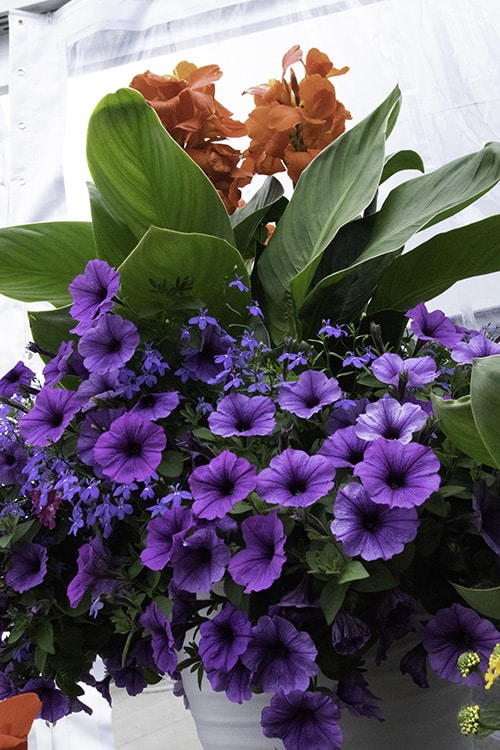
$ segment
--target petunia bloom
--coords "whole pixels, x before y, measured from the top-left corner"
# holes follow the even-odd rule
[[[371,632],[367,624],[362,620],[343,609],[341,609],[337,614],[332,625],[332,645],[337,653],[345,656],[354,654],[362,648],[370,640]]]
[[[498,494],[489,489],[484,482],[476,482],[473,487],[472,500],[472,505],[475,512],[472,521],[487,544],[498,555],[500,555],[500,498]]]
[[[176,586],[183,590],[196,593],[197,592],[209,591],[212,584],[221,580],[224,574],[231,555],[229,548],[216,534],[210,527],[197,530],[189,536],[180,538],[174,538],[172,550],[171,561],[173,572],[173,580]]]
[[[161,570],[170,562],[174,537],[185,534],[193,527],[193,515],[190,510],[181,506],[175,505],[165,510],[163,514],[152,519],[147,526],[146,546],[141,555],[141,562],[152,570]]]
[[[228,602],[215,617],[204,622],[200,626],[200,634],[199,653],[202,659],[205,670],[221,670],[226,673],[235,666],[240,656],[246,651],[250,639],[251,625],[247,614],[236,608]]]
[[[489,656],[496,644],[500,642],[500,633],[490,621],[483,618],[473,610],[455,602],[450,607],[439,610],[423,629],[422,636],[422,642],[429,656],[429,663],[438,676],[453,682],[463,682],[472,686],[480,686],[485,684],[481,675],[473,671],[468,677],[463,678],[457,666],[458,659],[461,654],[468,651],[477,652],[482,659],[478,669],[484,672],[488,665]]]
[[[130,410],[133,413],[137,414],[145,419],[153,421],[169,416],[173,410],[177,407],[180,401],[179,395],[177,391],[170,391],[172,392],[152,393],[143,394]]]
[[[4,375],[0,379],[0,395],[9,398],[15,394],[19,394],[23,387],[24,386],[29,386],[36,374],[21,361],[20,361]]]
[[[322,750],[337,750],[341,747],[342,733],[339,723],[341,716],[340,711],[333,699],[328,695],[305,690],[295,690],[287,693],[279,692],[271,698],[270,706],[263,708],[261,722],[264,736],[271,738],[281,738],[286,750],[303,750],[307,749]]]
[[[362,559],[369,561],[379,559],[388,560],[403,550],[406,543],[415,540],[419,524],[418,516],[415,507],[406,508],[391,507],[374,502],[365,488],[356,482],[350,482],[338,491],[334,507],[334,519],[331,524],[331,530],[336,539],[341,541],[346,554],[354,557],[359,555]]]
[[[355,424],[336,430],[333,434],[326,438],[317,454],[328,458],[335,468],[353,467],[363,459],[365,449],[370,443],[358,436]]]
[[[411,320],[410,327],[418,339],[436,341],[444,346],[452,347],[461,340],[462,334],[457,328],[451,319],[446,316],[442,310],[428,311],[424,302],[407,311],[407,317]]]
[[[305,370],[296,382],[287,382],[282,385],[277,399],[281,408],[302,418],[308,419],[320,411],[325,406],[332,404],[341,398],[341,390],[336,379],[328,377],[325,373],[314,370]]]
[[[67,589],[67,594],[71,607],[76,607],[89,589],[94,597],[104,594],[111,594],[118,588],[118,582],[116,575],[116,564],[113,564],[113,559],[110,552],[105,547],[101,537],[95,537],[89,543],[80,546],[77,563],[78,572],[70,582]]]
[[[113,421],[108,431],[99,436],[94,447],[94,457],[102,469],[103,473],[115,481],[126,483],[134,481],[143,481],[150,477],[156,470],[161,461],[162,453],[166,446],[166,437],[162,427],[154,423],[148,421],[133,413],[126,413]]]
[[[6,574],[5,581],[7,586],[20,593],[31,589],[40,584],[44,580],[47,570],[48,553],[44,545],[31,542],[21,546],[15,547],[11,554],[10,562],[11,566]]]
[[[373,502],[387,505],[391,507],[408,508],[422,505],[440,486],[440,478],[439,474],[440,464],[439,460],[430,448],[417,443],[404,444],[396,441],[379,438],[366,449],[363,461],[356,466],[353,472],[361,481]]]
[[[225,450],[206,465],[197,467],[191,474],[188,481],[194,499],[193,512],[199,517],[211,520],[223,517],[232,507],[235,503],[246,498],[251,491],[255,488],[257,479],[255,467],[245,458],[239,458],[230,451]]]
[[[381,382],[398,387],[401,377],[407,378],[407,386],[409,389],[416,388],[423,388],[427,384],[434,381],[437,376],[436,364],[433,358],[429,356],[416,357],[403,359],[400,355],[390,352],[386,352],[371,362],[371,368],[375,377]]]
[[[75,320],[79,321],[79,325],[74,329],[77,333],[81,333],[91,326],[94,321],[103,314],[111,310],[114,304],[114,297],[118,291],[120,280],[119,273],[106,262],[99,259],[93,259],[87,263],[84,273],[75,277],[69,286],[68,289],[73,298],[73,304],[70,310],[70,314]]]
[[[107,313],[97,320],[94,326],[86,331],[82,336],[78,345],[78,351],[83,358],[83,364],[91,373],[103,374],[118,369],[131,359],[136,350],[140,340],[136,326],[130,321],[124,319],[113,313]]]
[[[170,622],[166,616],[159,608],[156,602],[152,602],[146,609],[144,613],[139,619],[139,623],[151,634],[152,640],[153,657],[156,665],[159,670],[165,673],[171,674],[175,671],[177,664],[177,659]]]
[[[426,412],[416,404],[410,403],[401,403],[393,398],[387,397],[370,404],[366,408],[366,412],[358,417],[355,429],[357,435],[364,440],[372,441],[382,437],[399,441],[406,444],[411,441],[414,433],[422,429],[426,422],[427,418]]]
[[[61,437],[64,431],[80,408],[79,400],[75,392],[60,388],[44,387],[37,395],[35,403],[31,410],[19,419],[19,430],[21,435],[27,443],[37,446],[46,446],[53,442],[57,442]]]
[[[256,396],[250,397],[243,394],[236,393],[225,396],[219,403],[216,410],[209,415],[208,422],[211,431],[224,437],[238,436],[243,437],[259,435],[267,435],[272,433],[275,425],[274,415],[276,410],[272,400],[265,396]]]
[[[15,484],[20,482],[22,478],[22,473],[27,460],[27,455],[22,445],[12,440],[6,436],[0,436],[0,483],[7,485]]]
[[[485,336],[484,332],[479,332],[471,336],[469,340],[464,340],[456,344],[451,353],[451,358],[456,362],[460,364],[471,364],[475,358],[480,358],[500,354],[500,343],[493,341]]]
[[[280,454],[271,459],[269,467],[260,472],[257,481],[257,492],[267,503],[285,506],[303,507],[311,505],[324,496],[332,489],[335,472],[335,467],[322,455],[309,455],[305,451],[287,448]]]
[[[229,572],[236,583],[245,586],[245,593],[264,590],[270,587],[273,582],[279,578],[286,556],[284,549],[286,537],[282,523],[276,511],[272,511],[266,515],[250,516],[242,521],[241,526],[245,547],[234,555],[228,566]]]

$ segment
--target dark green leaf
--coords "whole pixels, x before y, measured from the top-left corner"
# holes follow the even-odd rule
[[[106,202],[94,185],[89,182],[88,186],[92,218],[92,224],[96,249],[97,257],[106,261],[112,266],[117,268],[136,245],[136,238],[127,226],[116,214]]]
[[[421,156],[416,152],[412,150],[401,150],[389,156],[385,162],[380,181],[382,183],[398,172],[406,170],[417,170],[421,172],[425,171],[424,165]]]
[[[453,583],[452,585],[464,600],[468,604],[479,613],[487,617],[500,620],[500,587],[485,589],[479,589],[469,588]]]

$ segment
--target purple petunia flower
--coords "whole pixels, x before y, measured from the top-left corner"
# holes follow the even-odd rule
[[[336,378],[328,378],[325,373],[314,370],[305,370],[296,382],[287,382],[282,385],[277,400],[282,409],[302,418],[308,419],[324,407],[338,401],[341,396],[341,390]]]
[[[364,414],[359,415],[355,429],[357,436],[367,441],[372,441],[382,437],[399,441],[406,444],[411,441],[414,433],[420,430],[425,425],[427,418],[426,412],[417,405],[410,403],[401,403],[393,398],[387,397],[368,405]]]
[[[79,401],[75,392],[60,388],[44,387],[37,395],[35,403],[31,410],[19,419],[19,431],[26,442],[39,447],[48,445],[52,442],[57,442],[62,435],[74,416],[80,409]]]
[[[472,500],[472,505],[475,512],[472,521],[487,544],[498,555],[500,555],[500,498],[498,494],[491,491],[487,486],[485,482],[476,482],[473,487]]]
[[[43,369],[44,384],[47,386],[56,384],[65,376],[70,374],[85,375],[85,371],[80,356],[74,352],[74,341],[63,341],[60,345],[56,354],[47,364]],[[69,362],[72,358],[72,363]]]
[[[82,335],[78,345],[78,350],[83,358],[83,363],[89,372],[103,374],[121,367],[132,358],[139,344],[140,340],[136,326],[130,321],[124,319],[119,315],[111,313],[105,313],[95,324]]]
[[[143,394],[130,410],[133,413],[137,414],[145,419],[153,421],[169,416],[179,403],[180,399],[179,395],[177,391],[170,391],[172,392],[152,393]]]
[[[345,656],[354,654],[360,650],[370,640],[371,632],[368,626],[359,618],[351,614],[342,608],[337,614],[332,625],[332,645],[337,653]]]
[[[292,623],[279,616],[272,617],[265,615],[260,618],[252,630],[252,637],[247,649],[241,657],[242,662],[254,673],[254,682],[266,692],[290,692],[294,690],[307,690],[310,678],[318,673],[319,669],[316,663],[317,650],[309,633],[298,631]]]
[[[149,522],[147,528],[146,547],[141,554],[141,562],[152,570],[161,570],[170,562],[174,537],[185,534],[193,527],[193,515],[190,510],[181,506],[174,505],[161,515],[156,517]]]
[[[366,406],[370,403],[368,398],[364,397],[356,400],[347,399],[337,402],[331,414],[328,418],[326,427],[328,434],[333,434],[336,430],[355,425],[359,415],[365,412]]]
[[[115,370],[104,373],[90,373],[88,378],[82,381],[79,386],[77,392],[83,411],[86,411],[95,405],[95,400],[104,400],[111,399],[124,393],[127,387],[119,379],[120,370]]]
[[[30,369],[21,361],[20,361],[4,375],[0,379],[0,396],[9,398],[19,393],[23,386],[29,386],[33,378],[35,378],[35,373]]]
[[[23,470],[27,461],[27,456],[23,446],[3,435],[0,439],[0,483],[6,485],[16,484],[22,482]]]
[[[246,458],[239,458],[230,451],[225,450],[205,465],[197,467],[191,474],[188,481],[194,499],[193,512],[200,517],[211,520],[223,517],[233,506],[237,502],[246,498],[251,491],[255,489],[257,479],[256,474],[256,469]]]
[[[88,413],[86,417],[80,426],[80,432],[77,443],[77,453],[79,458],[88,466],[97,467],[98,464],[94,456],[94,449],[97,439],[109,429],[114,420],[121,416],[125,413],[125,408],[121,407],[116,409],[99,409]]]
[[[88,543],[80,546],[77,563],[78,572],[68,585],[67,592],[71,607],[75,608],[89,589],[95,598],[103,594],[111,594],[118,588],[118,583],[111,553],[105,547],[101,537],[95,537]]]
[[[363,461],[356,466],[353,472],[355,476],[359,477],[373,502],[387,505],[391,507],[410,508],[423,504],[440,486],[440,462],[431,449],[418,443],[405,444],[380,437],[366,449]]]
[[[278,693],[272,697],[270,705],[263,709],[261,723],[264,736],[271,738],[276,737],[281,739],[286,750],[339,750],[342,740],[342,732],[339,725],[341,714],[336,704],[329,695],[309,691],[295,690],[287,693]]]
[[[260,472],[257,479],[257,492],[267,503],[285,506],[302,507],[311,505],[324,496],[332,489],[335,472],[335,468],[327,458],[321,455],[309,455],[304,451],[288,448],[278,455],[271,459],[269,467]]]
[[[270,587],[273,582],[279,578],[286,556],[284,552],[286,537],[283,526],[276,511],[272,511],[266,515],[250,516],[242,521],[241,528],[245,544],[245,548],[236,553],[229,563],[229,572],[236,583],[245,586],[245,593],[264,590]]]
[[[71,316],[80,323],[72,330],[80,334],[88,328],[103,314],[110,311],[114,304],[113,298],[119,289],[120,277],[118,272],[103,260],[93,259],[87,263],[84,273],[75,277],[69,286],[68,289],[73,298],[73,304],[70,310]]]
[[[467,341],[465,340],[458,343],[451,351],[451,358],[456,362],[460,364],[471,364],[475,358],[480,358],[500,354],[500,343],[495,342],[485,336],[484,332],[478,332]]]
[[[418,339],[436,341],[444,346],[451,348],[460,341],[462,337],[462,333],[458,331],[452,320],[445,315],[443,311],[437,310],[430,312],[427,309],[424,302],[407,311],[407,317],[411,319],[410,328]]]
[[[216,361],[216,357],[227,354],[234,340],[228,335],[223,333],[219,327],[214,325],[208,325],[201,333],[201,343],[198,350],[189,349],[183,364],[183,371],[192,379],[204,382],[210,382],[215,378],[223,371],[224,367],[222,363]]]
[[[159,608],[156,602],[152,602],[146,609],[143,615],[139,619],[139,623],[152,635],[152,645],[154,661],[158,669],[163,672],[171,675],[176,670],[177,664],[177,656],[175,650],[173,637],[170,623],[167,617]]]
[[[125,413],[112,422],[109,431],[99,436],[94,447],[94,457],[102,469],[103,473],[115,481],[126,483],[146,480],[155,472],[161,461],[162,453],[166,446],[166,437],[162,427],[146,420],[135,414]]]
[[[406,543],[415,539],[419,524],[418,516],[415,507],[391,507],[374,502],[365,488],[356,482],[351,482],[337,492],[334,509],[334,519],[331,524],[331,530],[336,539],[342,542],[346,554],[354,557],[358,555],[363,559],[369,561],[379,559],[388,560],[403,550]]]
[[[11,566],[6,575],[5,579],[7,586],[20,593],[31,589],[40,584],[44,580],[47,570],[47,564],[48,556],[46,548],[42,545],[34,543],[29,543],[14,548],[11,554],[10,564]]]
[[[66,716],[71,712],[71,699],[56,687],[55,683],[51,680],[43,677],[39,677],[27,681],[23,688],[23,692],[35,692],[42,702],[42,706],[38,718],[51,723],[54,723]]]
[[[416,388],[422,388],[427,384],[434,381],[437,376],[436,364],[433,358],[428,356],[404,359],[397,354],[388,352],[375,359],[371,365],[374,376],[381,382],[395,386],[398,386],[401,377],[407,378],[407,386],[409,389]]]
[[[223,437],[243,436],[268,435],[272,433],[275,426],[275,406],[270,398],[263,396],[256,396],[250,397],[243,394],[235,393],[224,397],[219,403],[216,410],[211,413],[208,418],[208,423],[212,432]]]
[[[375,696],[368,688],[368,683],[360,672],[351,672],[343,678],[339,680],[337,687],[337,695],[341,708],[345,706],[352,715],[373,718],[379,721],[384,721],[384,714],[382,709],[372,701],[381,700]]]
[[[448,608],[439,610],[436,614],[425,626],[422,633],[422,642],[429,656],[429,664],[439,677],[454,682],[464,682],[469,685],[476,686],[485,685],[482,676],[473,671],[465,680],[459,670],[457,664],[458,659],[461,654],[468,651],[477,652],[481,658],[481,662],[477,667],[483,672],[487,670],[489,656],[496,644],[500,643],[500,633],[490,621],[483,618],[473,610],[455,602]]]
[[[223,608],[213,619],[203,622],[200,626],[200,634],[199,653],[206,671],[217,670],[227,672],[235,666],[239,658],[246,650],[250,639],[251,625],[247,614],[237,609],[228,602]]]
[[[226,695],[231,702],[240,703],[250,700],[253,694],[252,687],[252,672],[238,659],[235,665],[227,671],[220,669],[211,669],[207,670],[206,674],[213,690],[218,692],[225,691]]]
[[[180,589],[191,592],[209,591],[212,584],[222,579],[231,556],[230,549],[217,535],[212,528],[203,528],[186,537],[174,537],[173,542],[171,561],[173,572],[173,581]]]
[[[330,437],[326,438],[317,454],[328,458],[334,467],[338,468],[349,467],[353,467],[363,459],[365,449],[369,444],[369,442],[360,438],[357,433],[355,425],[336,430]]]

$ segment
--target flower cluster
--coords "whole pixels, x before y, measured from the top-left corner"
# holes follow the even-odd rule
[[[159,116],[164,127],[207,175],[219,192],[229,213],[233,213],[241,199],[241,188],[249,184],[254,174],[272,175],[286,170],[294,183],[313,158],[345,130],[345,122],[352,117],[336,96],[335,89],[329,78],[347,73],[348,68],[336,69],[326,54],[313,47],[307,54],[304,62],[301,48],[297,44],[282,57],[282,79],[250,88],[245,91],[254,95],[255,106],[245,123],[233,120],[230,112],[215,99],[215,83],[223,73],[217,65],[198,67],[185,61],[177,65],[172,74],[161,76],[147,71],[134,77],[129,86],[140,91]],[[250,142],[243,152],[223,141],[248,135]],[[305,72],[304,78],[299,82],[290,66],[301,61]],[[291,80],[286,82],[285,75],[290,67]]]
[[[483,739],[500,729],[500,707],[497,702],[490,704],[486,707],[482,707],[477,704],[463,706],[460,710],[457,717],[460,730],[464,735],[474,734]],[[500,675],[500,644],[496,643],[489,656],[487,670],[483,671],[480,666],[482,660],[480,654],[474,651],[465,652],[459,656],[458,667],[462,677],[466,680],[472,673],[480,676],[484,689],[488,690],[493,686],[498,686],[498,679]]]
[[[353,326],[324,324],[314,339],[271,346],[255,334],[262,313],[254,303],[249,325],[223,328],[207,309],[190,309],[189,295],[171,311],[168,326],[157,312],[138,321],[121,294],[119,273],[103,260],[92,260],[71,284],[73,334],[45,364],[41,383],[22,362],[0,379],[1,412],[0,439],[2,608],[1,697],[34,690],[44,702],[42,716],[52,721],[82,707],[77,681],[95,684],[105,695],[110,678],[134,695],[163,674],[178,675],[183,668],[203,669],[212,687],[240,704],[257,688],[274,696],[261,717],[264,735],[282,738],[286,748],[319,747],[324,734],[332,747],[340,747],[342,709],[380,718],[362,671],[365,654],[374,648],[380,663],[395,640],[413,632],[415,643],[402,665],[418,685],[426,685],[426,661],[441,678],[461,680],[455,657],[472,644],[484,662],[500,635],[494,624],[462,604],[453,585],[498,580],[499,531],[496,515],[489,512],[492,495],[498,503],[498,472],[474,464],[445,440],[436,422],[429,393],[459,397],[465,390],[478,339],[487,353],[500,353],[500,346],[480,332],[460,329],[440,312],[429,313],[423,303],[408,312],[409,327],[397,352],[383,345],[377,329],[365,334]],[[90,671],[97,654],[103,659],[109,675],[97,683]]]

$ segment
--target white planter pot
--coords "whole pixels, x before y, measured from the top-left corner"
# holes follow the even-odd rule
[[[191,714],[184,706],[183,700],[173,694],[173,681],[165,677],[156,685],[150,686],[137,696],[129,696],[125,689],[111,686],[112,708],[112,724],[116,750],[201,750],[202,746],[198,738],[195,725]]]

